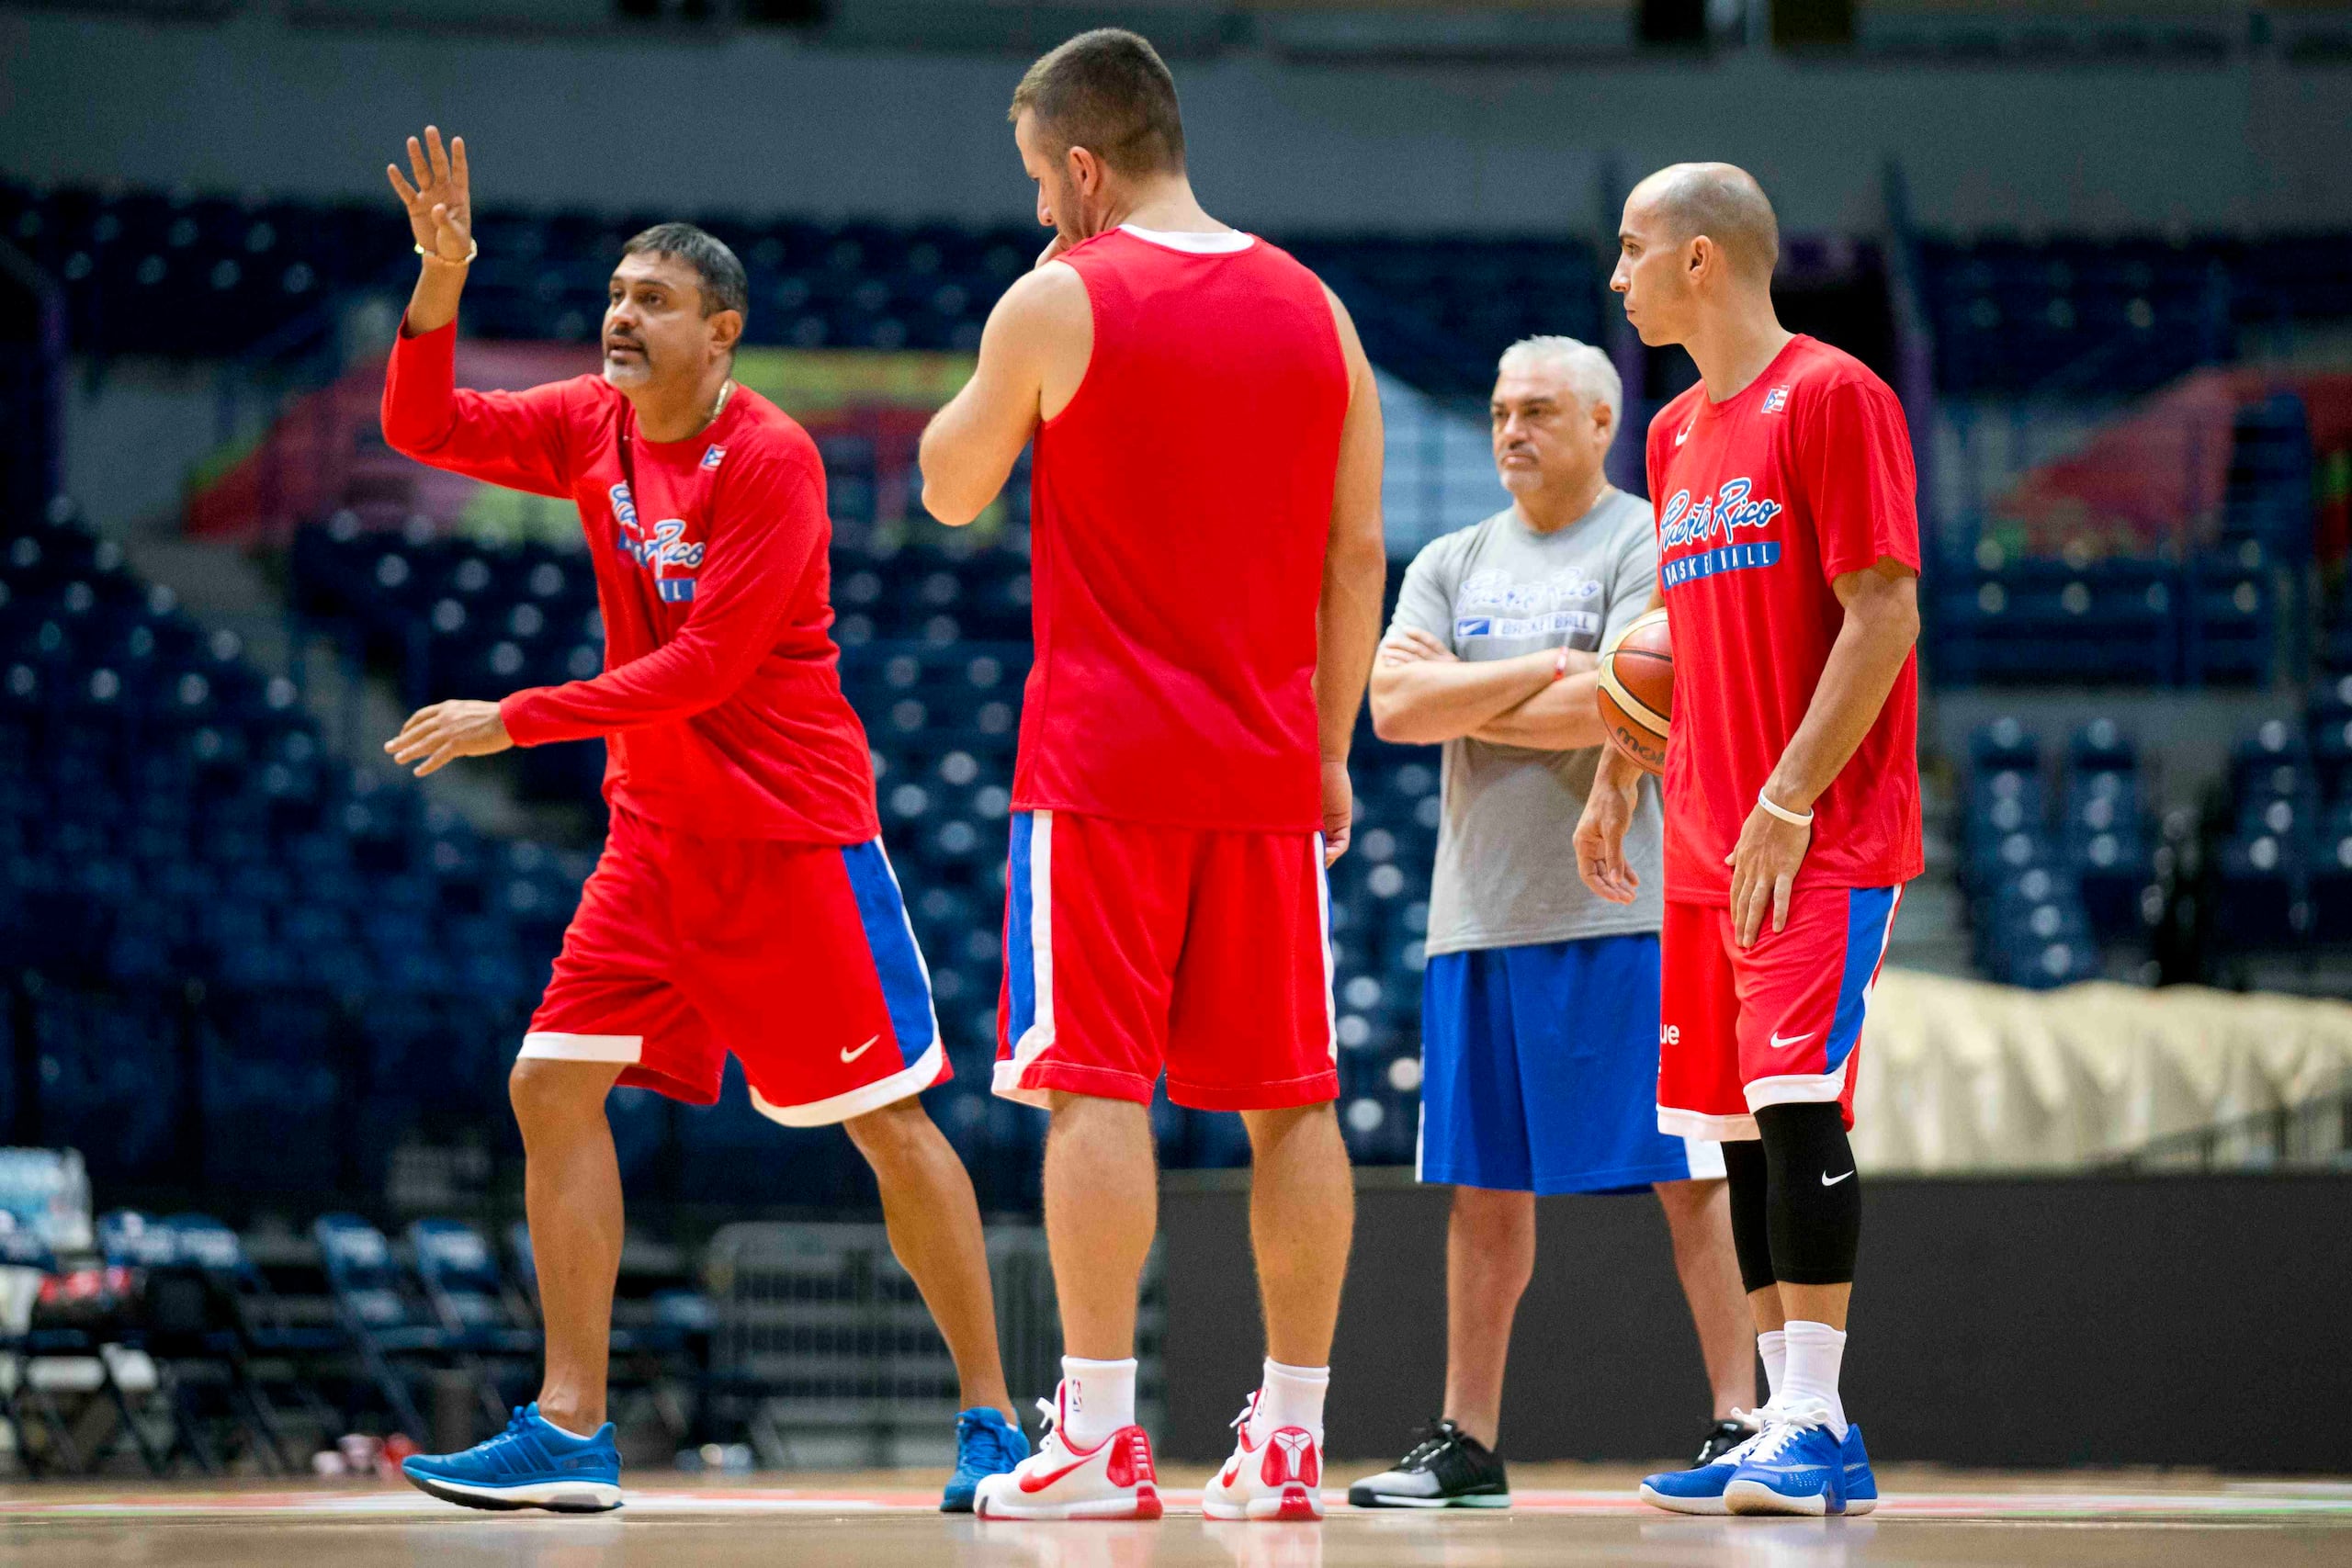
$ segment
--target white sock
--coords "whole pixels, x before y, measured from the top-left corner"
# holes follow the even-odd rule
[[[1785,1327],[1786,1379],[1775,1395],[1782,1408],[1792,1410],[1807,1404],[1819,1404],[1828,1410],[1832,1433],[1842,1441],[1848,1427],[1838,1388],[1847,1334],[1821,1323],[1792,1319]]]
[[[1061,1429],[1073,1449],[1090,1450],[1135,1421],[1135,1388],[1137,1362],[1133,1359],[1104,1361],[1065,1356],[1062,1360]]]
[[[589,1441],[593,1437],[594,1433],[580,1433],[560,1425],[542,1415],[539,1418],[548,1426],[561,1435],[578,1441]]]
[[[1307,1368],[1287,1365],[1268,1359],[1264,1361],[1262,1388],[1253,1411],[1250,1435],[1254,1442],[1284,1427],[1299,1427],[1308,1431],[1319,1446],[1323,1438],[1323,1409],[1329,1379],[1329,1367]]]
[[[1758,1350],[1766,1373],[1766,1398],[1762,1408],[1770,1406],[1786,1380],[1787,1358],[1785,1332],[1781,1330],[1760,1332],[1757,1337]]]

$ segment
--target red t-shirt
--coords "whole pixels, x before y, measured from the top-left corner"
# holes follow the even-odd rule
[[[1060,257],[1083,278],[1092,311],[1091,355],[1074,398],[1036,433],[1031,481],[1035,659],[1028,680],[1013,792],[1014,807],[1211,829],[1312,832],[1322,825],[1317,707],[1317,615],[1349,382],[1333,312],[1316,276],[1280,249],[1244,234],[1148,236],[1122,228],[1095,236]]]
[[[631,404],[602,378],[590,375],[513,393],[454,389],[454,327],[397,341],[389,366],[381,417],[387,443],[408,457],[492,483],[576,502],[588,540],[606,637],[605,671],[594,679],[516,692],[500,704],[509,733],[520,746],[601,736],[607,741],[607,802],[692,837],[852,844],[878,835],[871,759],[864,729],[841,690],[829,599],[829,528],[822,463],[807,432],[767,400],[739,385],[712,425],[685,442],[656,443],[638,435]]]
[[[1682,903],[1724,905],[1729,897],[1729,856],[1768,777],[1804,716],[1844,616],[1830,581],[1890,558],[1917,571],[1920,562],[1914,463],[1903,409],[1891,389],[1850,355],[1800,334],[1739,394],[1713,404],[1701,383],[1666,405],[1648,429],[1647,470],[1660,541],[1660,570],[1676,659],[1674,703],[1664,785],[1666,897]],[[1907,660],[1861,746],[1815,805],[1815,828],[1795,886],[1871,887],[1906,882],[1924,870],[1917,749],[1917,657]]]

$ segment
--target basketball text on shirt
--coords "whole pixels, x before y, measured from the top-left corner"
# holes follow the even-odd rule
[[[1785,509],[1781,502],[1769,499],[1750,499],[1754,481],[1744,476],[1725,481],[1715,495],[1693,503],[1689,490],[1672,494],[1659,518],[1661,550],[1667,552],[1712,540],[1720,533],[1726,542],[1723,546],[1665,560],[1661,572],[1663,585],[1669,589],[1722,571],[1774,566],[1780,559],[1781,546],[1777,538],[1742,544],[1735,537],[1741,529],[1761,529],[1772,525]]]

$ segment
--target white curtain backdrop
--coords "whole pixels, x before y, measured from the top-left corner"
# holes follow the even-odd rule
[[[1917,972],[1887,970],[1873,994],[1863,1035],[1853,1142],[1860,1165],[1879,1171],[1948,1172],[2068,1168],[2122,1156],[2163,1137],[2345,1093],[2352,1088],[2352,1004],[2181,987],[2151,991],[2102,982],[2040,993]]]

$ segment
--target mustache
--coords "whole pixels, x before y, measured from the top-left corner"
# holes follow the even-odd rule
[[[643,351],[645,345],[640,339],[622,333],[608,333],[605,340],[605,345],[608,350],[616,347],[628,347]]]

